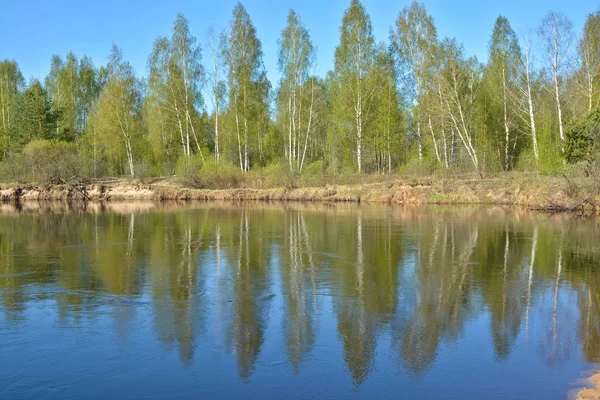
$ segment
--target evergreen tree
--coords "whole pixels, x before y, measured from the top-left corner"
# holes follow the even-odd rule
[[[20,95],[17,101],[17,114],[18,118],[15,124],[13,136],[12,145],[21,148],[26,144],[36,139],[49,139],[53,138],[54,116],[51,111],[51,104],[48,93],[38,80],[33,80],[25,90]]]

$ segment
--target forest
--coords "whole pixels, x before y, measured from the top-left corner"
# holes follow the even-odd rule
[[[374,38],[369,14],[359,0],[351,0],[340,24],[333,70],[322,77],[315,74],[316,49],[300,16],[291,9],[278,41],[280,82],[269,82],[265,71],[261,41],[249,14],[240,2],[235,6],[229,25],[224,31],[191,32],[185,15],[177,15],[169,37],[156,37],[143,78],[134,70],[119,47],[114,44],[107,65],[96,66],[89,57],[72,54],[52,56],[47,77],[26,82],[15,60],[0,60],[0,180],[4,182],[43,183],[91,182],[108,177],[123,177],[141,180],[176,177],[185,185],[197,188],[222,188],[252,185],[324,184],[354,177],[401,175],[486,178],[511,171],[541,175],[563,174],[567,170],[583,176],[596,176],[600,170],[600,8],[587,16],[582,32],[575,32],[572,23],[564,13],[550,11],[535,30],[524,36],[517,35],[506,18],[499,15],[490,34],[488,62],[484,63],[469,55],[456,39],[439,37],[433,19],[423,4],[415,1],[400,11],[385,43]]]

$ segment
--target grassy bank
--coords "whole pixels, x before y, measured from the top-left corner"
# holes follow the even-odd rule
[[[490,204],[513,205],[549,211],[571,211],[594,212],[600,210],[600,196],[593,180],[585,179],[569,179],[565,177],[523,177],[507,176],[490,179],[443,179],[439,178],[419,179],[383,178],[379,180],[346,184],[324,185],[312,187],[242,187],[226,189],[195,189],[186,187],[175,179],[164,179],[146,183],[124,180],[116,180],[83,185],[34,185],[0,184],[0,199],[4,201],[72,200],[106,201],[153,200],[195,200],[206,201],[221,200],[244,201],[308,201],[385,203],[394,204]]]

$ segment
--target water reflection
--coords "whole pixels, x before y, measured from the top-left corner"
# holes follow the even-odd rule
[[[94,206],[74,210],[52,204],[15,210],[6,204],[0,210],[0,323],[24,335],[21,323],[32,318],[27,309],[41,302],[51,302],[56,323],[65,328],[81,326],[88,320],[110,318],[114,333],[123,340],[140,330],[136,322],[141,314],[151,312],[151,334],[165,350],[177,352],[182,367],[192,366],[198,346],[224,350],[235,363],[242,381],[251,380],[263,349],[271,339],[282,343],[281,353],[297,375],[310,360],[324,329],[335,329],[343,357],[344,366],[356,386],[366,382],[379,363],[378,348],[387,346],[401,373],[414,377],[425,376],[436,363],[444,344],[456,342],[469,332],[471,322],[484,320],[496,362],[508,362],[518,341],[524,341],[550,368],[579,353],[589,363],[600,361],[600,257],[598,221],[559,216],[534,215],[521,211],[498,209],[427,209],[357,206],[273,205],[219,205],[151,210],[152,205]]]

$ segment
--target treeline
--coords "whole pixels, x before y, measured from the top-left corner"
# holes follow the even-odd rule
[[[26,83],[15,61],[0,61],[0,157],[3,179],[50,181],[120,175],[137,177],[181,175],[201,178],[204,173],[222,176],[245,173],[251,170],[283,171],[294,176],[317,174],[416,172],[476,173],[480,177],[500,171],[520,170],[550,173],[583,162],[585,173],[592,173],[600,152],[595,144],[600,138],[600,10],[588,15],[583,31],[578,36],[565,15],[550,11],[533,37],[519,38],[505,17],[499,16],[492,30],[487,64],[469,56],[454,38],[439,38],[433,20],[422,3],[414,2],[400,11],[387,43],[376,42],[368,13],[359,0],[352,0],[342,19],[333,70],[324,77],[315,76],[316,49],[299,16],[292,9],[278,41],[281,78],[276,87],[267,79],[260,39],[243,4],[236,4],[230,25],[220,34],[210,30],[203,50],[183,15],[177,15],[170,37],[158,37],[149,56],[147,80],[139,78],[118,47],[113,45],[108,64],[97,68],[87,56],[79,59],[73,54],[52,57],[50,72],[43,82],[35,79]]]

